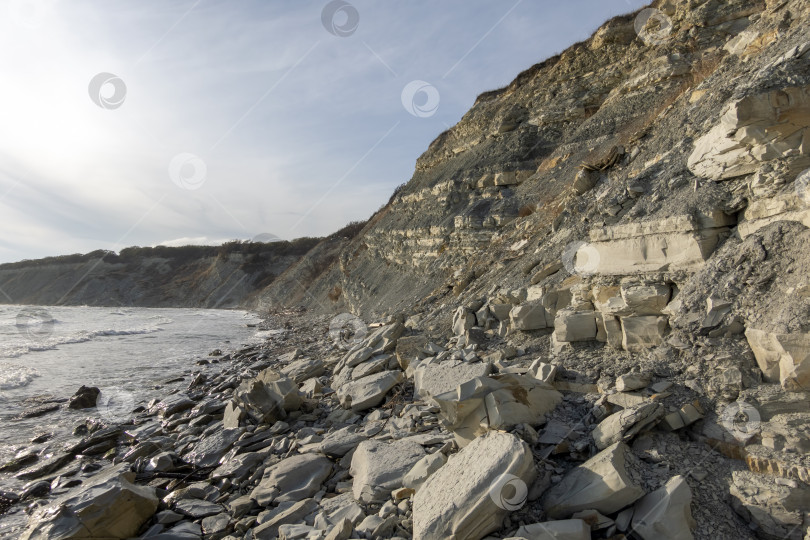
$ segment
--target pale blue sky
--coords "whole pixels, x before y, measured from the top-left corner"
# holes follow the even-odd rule
[[[335,13],[336,33],[359,18],[355,29],[342,37],[328,32],[321,19],[327,1],[3,0],[0,33],[0,262],[51,255],[163,243],[212,242],[271,233],[285,239],[329,234],[351,220],[365,219],[388,199],[393,189],[410,178],[416,159],[437,135],[457,122],[481,92],[507,85],[519,72],[585,38],[610,17],[643,7],[644,2],[633,0],[532,1],[430,0],[387,1],[353,0]],[[403,107],[402,90],[414,79],[430,83],[439,99],[438,108],[414,116]],[[89,84],[100,72],[118,76],[127,93],[116,95],[113,86],[105,85],[91,98]],[[427,96],[423,92],[416,97],[418,107]]]

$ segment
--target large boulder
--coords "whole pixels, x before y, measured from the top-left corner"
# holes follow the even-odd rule
[[[283,375],[271,369],[264,369],[256,378],[243,381],[234,392],[235,407],[241,409],[257,423],[271,423],[286,418],[286,413],[298,409],[303,401],[294,382]],[[233,426],[233,421],[228,424]]]
[[[790,391],[799,391],[810,388],[810,334],[778,334],[750,328],[744,332],[765,379],[772,382],[779,381],[784,389]]]
[[[481,362],[475,363],[447,360],[441,362],[429,359],[421,363],[414,371],[413,379],[416,393],[420,396],[428,399],[432,397],[455,389],[460,385],[474,378],[489,375],[492,370],[491,364]]]
[[[566,309],[558,312],[555,318],[554,326],[556,339],[560,342],[575,342],[592,340],[596,339],[597,332],[596,317],[594,311],[577,311]]]
[[[467,330],[475,326],[476,320],[475,314],[463,306],[458,308],[454,314],[452,323],[454,336],[463,336]]]
[[[661,403],[650,402],[622,410],[607,417],[591,432],[597,448],[601,450],[619,441],[627,442],[644,429],[651,427],[664,416],[665,410]]]
[[[301,454],[287,458],[265,470],[262,479],[251,493],[251,497],[264,507],[272,503],[297,502],[311,497],[320,490],[323,482],[332,473],[332,462],[326,457],[315,454]]]
[[[360,412],[379,405],[385,398],[386,394],[395,386],[405,380],[402,372],[398,370],[393,370],[373,374],[344,384],[338,389],[337,394],[342,406],[355,412]]]
[[[429,540],[451,538],[463,538],[478,539],[499,528],[506,514],[521,507],[528,496],[528,488],[534,480],[536,473],[532,453],[526,444],[514,435],[502,432],[490,432],[476,439],[456,454],[443,466],[430,476],[413,498],[413,539],[418,540]]]
[[[664,316],[644,315],[642,316],[632,316],[622,317],[621,320],[623,335],[622,340],[622,346],[625,350],[633,352],[639,352],[659,345],[663,342],[668,326],[668,318]]]
[[[287,366],[281,369],[281,373],[298,384],[299,384],[310,378],[319,376],[325,372],[325,365],[322,360],[314,358],[303,358],[293,362]]]
[[[21,538],[28,540],[40,539],[107,538],[127,538],[136,536],[141,526],[155,513],[159,502],[153,487],[138,486],[134,484],[135,474],[129,471],[129,464],[121,464],[101,472],[87,481],[87,485],[77,493],[72,492],[58,498],[49,506],[35,512],[30,521],[30,525]]]
[[[440,408],[439,419],[443,426],[454,434],[459,445],[463,446],[478,436],[492,429],[507,429],[515,425],[524,423],[536,426],[545,422],[545,415],[556,407],[562,399],[562,395],[550,385],[530,376],[503,374],[491,377],[478,377],[459,385],[456,390],[435,396],[434,399]]]
[[[546,310],[540,301],[528,302],[518,306],[513,307],[510,312],[510,318],[513,328],[519,330],[528,331],[546,328]]]
[[[404,477],[426,453],[420,444],[406,438],[391,442],[376,440],[368,440],[360,443],[352,456],[350,472],[353,478],[353,494],[356,499],[365,502],[384,502],[390,498],[391,491],[402,486]]]
[[[619,442],[605,449],[584,463],[568,472],[561,482],[546,492],[543,503],[544,509],[548,516],[555,519],[569,518],[574,512],[593,509],[605,514],[612,514],[633,503],[645,494],[639,484],[640,468],[638,460],[633,456],[626,444]]]
[[[663,283],[643,284],[630,284],[629,283],[621,285],[621,296],[628,310],[636,315],[659,315],[669,302],[671,290],[669,285]]]
[[[632,521],[632,531],[643,540],[693,540],[692,530],[696,525],[691,513],[691,491],[683,476],[675,476],[659,489],[648,494],[642,498],[635,504]]]

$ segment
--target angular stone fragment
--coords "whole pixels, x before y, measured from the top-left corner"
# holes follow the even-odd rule
[[[555,329],[554,333],[557,340],[561,342],[575,342],[592,340],[596,339],[597,332],[595,312],[591,311],[584,311],[580,312],[566,309],[558,312],[555,318],[554,325]]]
[[[633,352],[639,352],[659,345],[662,343],[668,327],[668,318],[663,316],[629,316],[620,318],[623,332],[622,346],[625,350]]]
[[[268,468],[264,473],[261,481],[251,493],[251,498],[255,499],[262,506],[289,501],[296,502],[311,497],[320,490],[323,482],[332,471],[332,463],[328,458],[315,454],[300,454],[288,458]]]
[[[260,540],[272,540],[278,537],[279,533],[279,529],[282,525],[300,523],[304,518],[318,509],[318,504],[314,499],[308,498],[294,503],[287,508],[275,514],[267,521],[258,526],[253,529],[253,538]]]
[[[129,472],[129,464],[122,464],[110,468],[89,479],[81,491],[68,493],[54,500],[51,505],[36,511],[31,518],[29,527],[20,538],[28,540],[43,538],[124,538],[135,537],[142,524],[152,517],[156,510],[159,502],[154,488],[134,485],[135,473]]]
[[[186,461],[201,467],[208,467],[217,465],[221,459],[244,431],[244,428],[240,429],[224,429],[210,435],[195,443],[191,450],[183,456]]]
[[[404,377],[400,370],[386,371],[364,377],[355,381],[348,382],[339,388],[337,394],[342,406],[355,412],[363,411],[378,405],[384,400],[387,393],[395,386],[403,381]]]
[[[633,373],[629,373],[619,376],[616,381],[616,390],[620,392],[627,392],[645,388],[650,384],[651,378],[648,373],[634,372]]]
[[[810,389],[810,334],[784,334],[772,333],[750,328],[744,333],[753,351],[759,366],[767,380],[772,382],[779,381],[784,389],[790,391],[800,391]]]
[[[529,376],[505,374],[493,377],[480,377],[469,381],[459,386],[456,390],[435,396],[435,400],[441,409],[439,417],[444,427],[454,433],[457,442],[463,446],[476,437],[491,429],[505,429],[518,424],[541,425],[545,420],[545,414],[553,410],[562,399],[562,395],[549,385]]]
[[[418,540],[449,538],[481,538],[500,527],[506,514],[523,506],[528,495],[528,489],[537,474],[529,447],[514,435],[501,432],[491,432],[476,439],[455,455],[426,481],[413,498],[413,539]]]
[[[526,525],[520,527],[516,533],[520,537],[535,540],[591,540],[591,527],[581,519],[570,519],[566,520],[551,521]]]
[[[467,363],[469,362],[447,360],[439,362],[429,359],[419,364],[414,373],[413,379],[416,393],[423,398],[429,398],[453,390],[462,384],[472,379],[490,374],[492,370],[491,364],[487,362]]]
[[[459,336],[463,335],[467,330],[475,325],[476,321],[475,315],[468,309],[462,306],[457,309],[453,317],[453,331],[454,335]]]
[[[541,302],[529,302],[513,307],[510,312],[510,318],[513,328],[526,331],[546,328],[546,311]]]
[[[670,296],[670,286],[662,283],[655,283],[653,284],[622,284],[621,289],[621,295],[629,311],[636,315],[659,315],[669,302]]]
[[[632,521],[632,531],[643,540],[692,540],[693,536],[691,531],[696,525],[691,513],[691,490],[683,476],[675,476],[659,489],[648,494],[635,503]]]
[[[360,443],[352,457],[350,473],[353,477],[353,494],[356,499],[366,502],[384,502],[390,498],[391,491],[402,486],[403,478],[426,453],[421,445],[406,438],[391,442],[385,442],[377,440],[368,440]]]
[[[406,370],[412,361],[421,359],[427,354],[423,351],[427,343],[427,337],[422,335],[416,335],[418,336],[402,337],[397,341],[396,352],[397,360],[402,370]]]
[[[369,438],[368,434],[358,430],[358,426],[348,426],[332,432],[325,436],[320,444],[319,449],[325,455],[335,458],[342,457],[357,446],[361,442]]]
[[[437,452],[427,455],[417,462],[414,466],[405,476],[402,483],[406,488],[410,488],[417,491],[430,475],[436,472],[440,467],[446,463],[447,457],[441,452]]]
[[[556,519],[565,518],[580,510],[594,509],[606,515],[612,514],[631,504],[645,494],[634,478],[635,469],[639,467],[638,461],[631,453],[629,448],[623,443],[619,442],[605,449],[584,463],[568,472],[560,483],[552,487],[544,496],[543,505],[548,516]]]
[[[320,376],[325,371],[325,366],[322,360],[315,358],[303,358],[293,362],[287,366],[281,369],[281,373],[295,382],[299,384],[310,378]]]
[[[622,410],[609,416],[604,420],[593,430],[592,434],[596,447],[601,450],[619,441],[627,442],[638,433],[656,423],[664,415],[664,407],[659,403],[645,403],[638,406]]]

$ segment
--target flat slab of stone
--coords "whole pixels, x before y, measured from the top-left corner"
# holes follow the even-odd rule
[[[491,364],[487,362],[470,363],[461,361],[446,360],[441,362],[427,360],[419,365],[414,372],[414,382],[415,390],[422,398],[428,398],[456,389],[459,385],[477,377],[489,375],[492,370]]]
[[[528,446],[516,436],[502,432],[490,432],[474,440],[450,459],[447,463],[430,476],[413,498],[413,539],[418,540],[453,538],[482,538],[502,525],[503,518],[511,511],[522,507],[528,496],[528,488],[534,480],[536,473],[532,454]]]
[[[130,464],[120,464],[100,473],[85,482],[88,484],[77,493],[72,492],[55,499],[52,504],[35,512],[30,521],[31,525],[20,537],[27,540],[43,538],[127,538],[136,536],[139,529],[156,511],[159,502],[154,488],[134,485],[135,473],[129,472]]]
[[[405,380],[402,371],[386,371],[372,375],[344,384],[338,389],[337,394],[342,406],[355,412],[363,411],[378,405],[383,402],[387,393],[395,386]]]
[[[626,350],[633,352],[639,352],[659,345],[663,342],[668,326],[668,318],[664,316],[629,316],[621,318],[622,330],[622,347]]]
[[[691,490],[684,477],[676,476],[668,481],[665,485],[640,499],[635,505],[632,521],[632,529],[634,533],[644,540],[693,540],[692,531],[696,525],[691,513]]]
[[[635,502],[645,494],[634,476],[640,476],[638,472],[639,467],[638,462],[624,443],[616,443],[567,473],[561,482],[546,492],[543,502],[544,510],[549,517],[559,519],[570,517],[574,512],[593,509],[607,515],[612,514]]]
[[[244,431],[245,430],[237,428],[235,429],[224,429],[202,439],[193,445],[192,450],[184,455],[185,460],[200,467],[209,467],[218,465],[220,460]]]
[[[322,484],[332,472],[332,462],[326,457],[316,454],[300,454],[288,458],[266,469],[261,480],[251,493],[251,497],[264,507],[272,503],[295,502],[311,497],[321,489]]]
[[[516,536],[534,540],[591,540],[591,529],[589,525],[581,519],[551,521],[526,525],[520,527],[517,532]]]
[[[356,499],[366,502],[384,502],[388,500],[393,490],[402,487],[404,477],[426,453],[422,446],[416,442],[407,438],[391,442],[376,440],[368,440],[360,443],[353,455],[350,470],[353,480],[353,494]]]

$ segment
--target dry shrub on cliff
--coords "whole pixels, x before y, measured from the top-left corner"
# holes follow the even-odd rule
[[[534,213],[535,211],[535,206],[530,204],[528,204],[521,207],[518,212],[518,216],[522,218],[530,215]]]
[[[343,291],[341,286],[339,285],[335,285],[330,291],[327,296],[333,302],[337,302],[338,300],[341,296]]]

